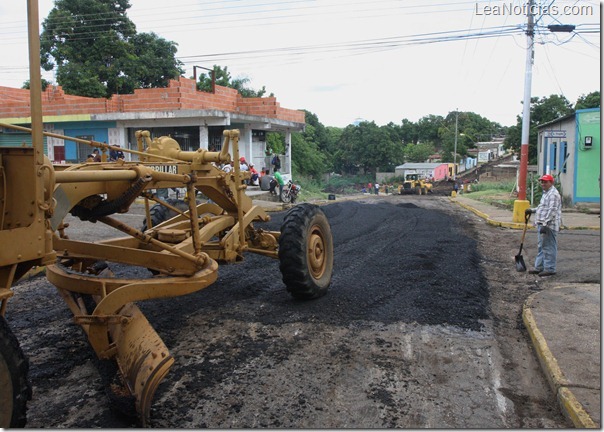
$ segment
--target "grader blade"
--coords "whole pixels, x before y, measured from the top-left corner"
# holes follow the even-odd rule
[[[136,408],[144,427],[149,421],[149,414],[153,396],[159,384],[168,372],[174,361],[163,341],[156,332],[137,306],[133,303],[129,303],[122,308],[120,314],[128,317],[128,323],[110,326],[109,330],[112,338],[115,342],[117,363],[130,392],[134,395]]]

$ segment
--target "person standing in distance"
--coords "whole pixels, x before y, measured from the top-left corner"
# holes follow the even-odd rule
[[[525,215],[535,214],[535,223],[538,233],[538,252],[535,261],[535,268],[529,271],[530,274],[537,274],[542,277],[545,276],[551,276],[556,274],[557,249],[557,237],[561,224],[561,212],[562,206],[560,194],[554,185],[554,179],[550,174],[546,174],[539,178],[543,192],[538,208],[530,208],[525,211]]]
[[[274,178],[279,186],[279,199],[281,199],[281,197],[283,190],[284,184],[285,184],[282,176],[280,172],[279,173],[279,169],[275,168],[274,173]]]

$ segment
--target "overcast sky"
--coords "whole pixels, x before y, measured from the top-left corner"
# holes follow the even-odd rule
[[[196,0],[130,0],[129,18],[135,23],[139,32],[153,32],[166,39],[178,43],[178,56],[185,64],[187,78],[193,74],[193,65],[211,67],[215,64],[228,67],[233,77],[250,78],[250,87],[274,93],[282,107],[309,110],[325,125],[343,127],[360,118],[382,125],[407,119],[415,121],[428,114],[445,115],[451,110],[472,111],[505,126],[513,125],[521,112],[524,89],[526,49],[526,3],[517,1],[415,0]],[[532,96],[562,94],[573,103],[579,96],[600,89],[600,3],[596,1],[572,0],[536,0],[538,24],[532,82]],[[0,5],[0,86],[20,87],[28,78],[27,64],[26,0],[1,0]],[[577,33],[551,33],[546,27],[551,24],[575,24]],[[41,23],[53,6],[53,0],[39,0]],[[54,82],[53,73],[43,73],[44,78]]]

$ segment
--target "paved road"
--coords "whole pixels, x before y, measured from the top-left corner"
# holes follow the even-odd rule
[[[166,428],[186,427],[407,428],[465,428],[568,427],[568,423],[560,414],[518,321],[523,298],[517,287],[502,284],[503,275],[488,267],[503,260],[490,246],[516,243],[505,231],[481,224],[446,199],[435,197],[391,197],[323,206],[332,226],[335,244],[335,266],[332,286],[327,296],[312,302],[295,302],[284,290],[276,262],[254,255],[236,265],[221,267],[218,281],[205,290],[186,297],[143,303],[141,307],[176,359],[176,363],[158,390],[152,410],[152,426]],[[32,362],[34,397],[30,405],[28,427],[133,427],[136,423],[111,412],[90,351],[62,302],[42,278],[18,286],[8,317]],[[73,234],[73,238],[106,235],[99,224]],[[284,214],[275,214],[269,228],[278,228]],[[132,218],[138,224],[137,216],[119,216],[124,219]]]

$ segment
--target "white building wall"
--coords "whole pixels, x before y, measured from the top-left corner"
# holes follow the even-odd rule
[[[538,156],[537,154],[538,178],[545,173],[549,173],[560,181],[562,195],[568,199],[573,200],[573,191],[575,175],[576,129],[575,117],[571,117],[543,128],[539,130],[538,139]],[[555,169],[550,158],[550,149],[553,144],[556,144],[557,160]],[[567,141],[566,149],[568,156],[566,159],[566,173],[563,168],[564,162],[564,155],[560,154],[563,141]],[[566,137],[547,137],[549,131],[561,131],[565,132]],[[549,154],[545,157],[544,151]]]

